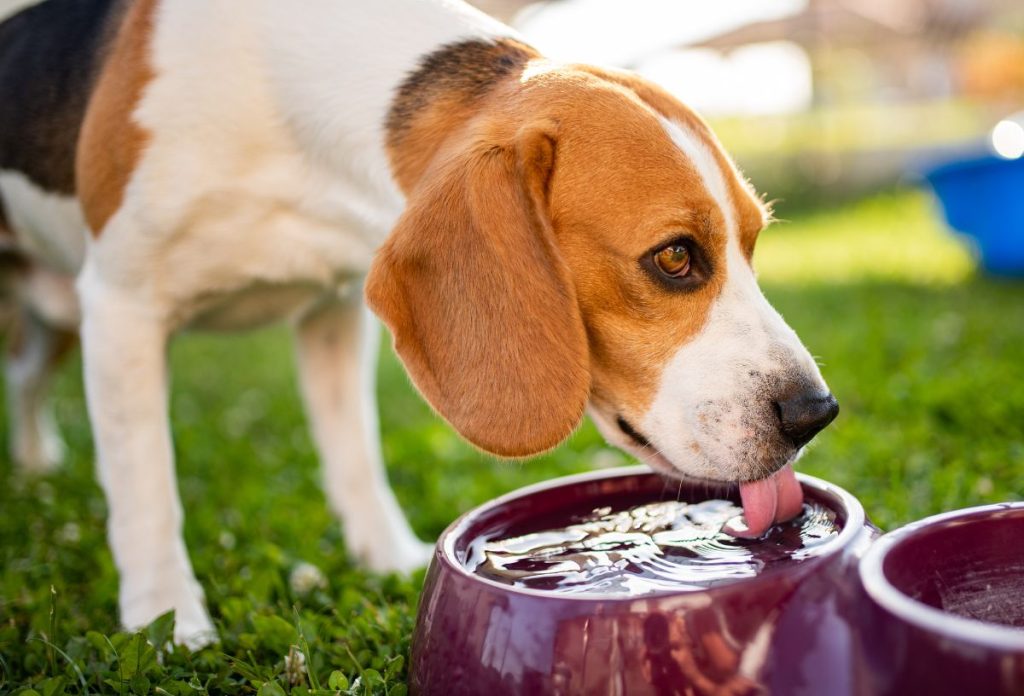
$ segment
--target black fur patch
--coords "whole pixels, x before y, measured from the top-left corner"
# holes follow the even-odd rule
[[[510,39],[501,39],[496,41],[471,40],[447,45],[427,55],[416,70],[403,81],[392,103],[386,122],[389,146],[396,146],[409,130],[416,115],[442,96],[456,95],[461,101],[469,102],[481,98],[502,78],[522,69],[528,61],[539,56],[531,47]]]
[[[646,448],[651,447],[650,442],[642,435],[627,421],[622,416],[618,416],[616,420],[617,424],[621,431],[633,440],[638,446]]]
[[[82,122],[110,35],[130,0],[47,0],[17,13],[0,24],[0,168],[20,171],[36,184],[47,191],[70,194],[75,192],[74,157]]]

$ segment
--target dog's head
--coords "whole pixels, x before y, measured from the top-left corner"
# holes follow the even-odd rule
[[[837,407],[808,351],[759,291],[751,265],[755,242],[769,215],[702,120],[667,93],[633,75],[578,67],[537,67],[493,92],[420,168],[404,215],[379,253],[367,283],[367,299],[393,332],[396,349],[421,393],[468,440],[490,453],[515,457],[535,454],[558,444],[575,429],[587,407],[606,439],[667,473],[718,481],[760,480],[794,459],[802,446],[833,418]]]

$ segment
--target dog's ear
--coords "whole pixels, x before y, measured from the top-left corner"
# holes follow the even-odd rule
[[[586,335],[570,274],[555,242],[547,197],[557,147],[552,123],[522,129],[511,143],[499,145],[478,141],[436,164],[411,196],[408,207],[374,261],[366,285],[367,302],[392,331],[396,349],[412,379],[427,401],[468,440],[489,453],[510,457],[529,456],[557,445],[577,427],[589,396],[590,381]]]

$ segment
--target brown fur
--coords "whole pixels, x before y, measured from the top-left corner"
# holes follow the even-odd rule
[[[686,108],[659,85],[649,82],[633,73],[603,69],[590,66],[579,66],[583,69],[629,88],[662,115],[684,125],[701,137],[713,144],[712,150],[724,175],[731,194],[736,214],[741,247],[749,261],[752,256],[757,237],[769,221],[770,212],[755,193],[751,185],[738,170],[711,129],[699,115]]]
[[[153,77],[148,55],[157,0],[137,0],[128,10],[98,81],[87,110],[77,151],[76,174],[78,193],[86,220],[94,234],[98,236],[110,218],[121,205],[126,187],[148,138],[147,134],[135,121],[132,116],[146,86]]]
[[[454,132],[459,124],[464,124],[478,105],[503,79],[521,74],[527,62],[539,56],[531,47],[508,38],[496,42],[468,41],[447,46],[429,55],[420,67],[403,82],[390,108],[386,124],[387,146],[392,156],[393,171],[400,186],[407,192],[413,188],[445,139]],[[409,146],[408,139],[413,138],[427,147]]]
[[[552,162],[553,134],[542,128],[526,130],[514,141],[498,147],[472,138],[449,159],[438,163],[379,254],[366,284],[369,303],[394,332],[396,348],[421,394],[467,438],[486,450],[503,456],[526,456],[554,446],[567,437],[582,418],[589,391],[586,338],[569,272],[558,253],[543,195]]]
[[[372,269],[367,297],[392,330],[399,353],[426,398],[468,439],[486,450],[505,455],[528,455],[553,446],[575,426],[586,397],[613,413],[637,420],[650,405],[662,371],[669,358],[701,329],[725,279],[726,234],[723,216],[695,170],[662,127],[658,114],[678,121],[709,142],[730,185],[744,249],[749,254],[764,222],[764,210],[699,117],[660,89],[634,76],[579,66],[553,66],[533,58],[520,73],[508,75],[469,102],[456,93],[437,101],[448,108],[425,107],[404,113],[401,138],[393,138],[392,159],[397,178],[410,197],[409,208]],[[639,263],[654,246],[686,233],[700,244],[713,271],[707,282],[690,292],[671,292],[652,280]],[[543,131],[550,148],[531,136]]]
[[[696,172],[672,141],[656,117],[656,110],[638,95],[604,79],[574,69],[547,78],[567,82],[562,121],[564,131],[573,135],[560,140],[557,172],[552,183],[553,212],[563,253],[570,262],[588,331],[594,402],[635,422],[651,403],[663,368],[675,351],[699,331],[724,279],[726,232],[719,212]],[[669,293],[642,270],[639,260],[653,247],[682,233],[690,234],[706,252],[714,272],[708,282],[690,294]]]

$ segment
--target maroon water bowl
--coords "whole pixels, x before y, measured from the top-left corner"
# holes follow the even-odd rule
[[[864,556],[858,570],[866,597],[860,654],[866,693],[885,695],[926,694],[937,696],[969,694],[1024,695],[1024,503],[1008,503],[954,511],[924,519],[883,536]]]
[[[561,594],[501,584],[474,574],[464,566],[473,540],[526,533],[564,524],[574,516],[609,504],[619,508],[669,499],[697,502],[708,497],[705,485],[670,484],[644,466],[568,477],[525,488],[485,504],[463,515],[442,534],[427,575],[413,642],[410,684],[413,693],[425,695],[588,694],[667,694],[770,693],[794,695],[853,694],[857,680],[854,644],[861,594],[856,585],[856,561],[876,534],[855,497],[830,483],[807,476],[798,476],[806,497],[835,511],[841,531],[811,558],[772,566],[756,576],[705,589],[660,592],[636,597]]]

